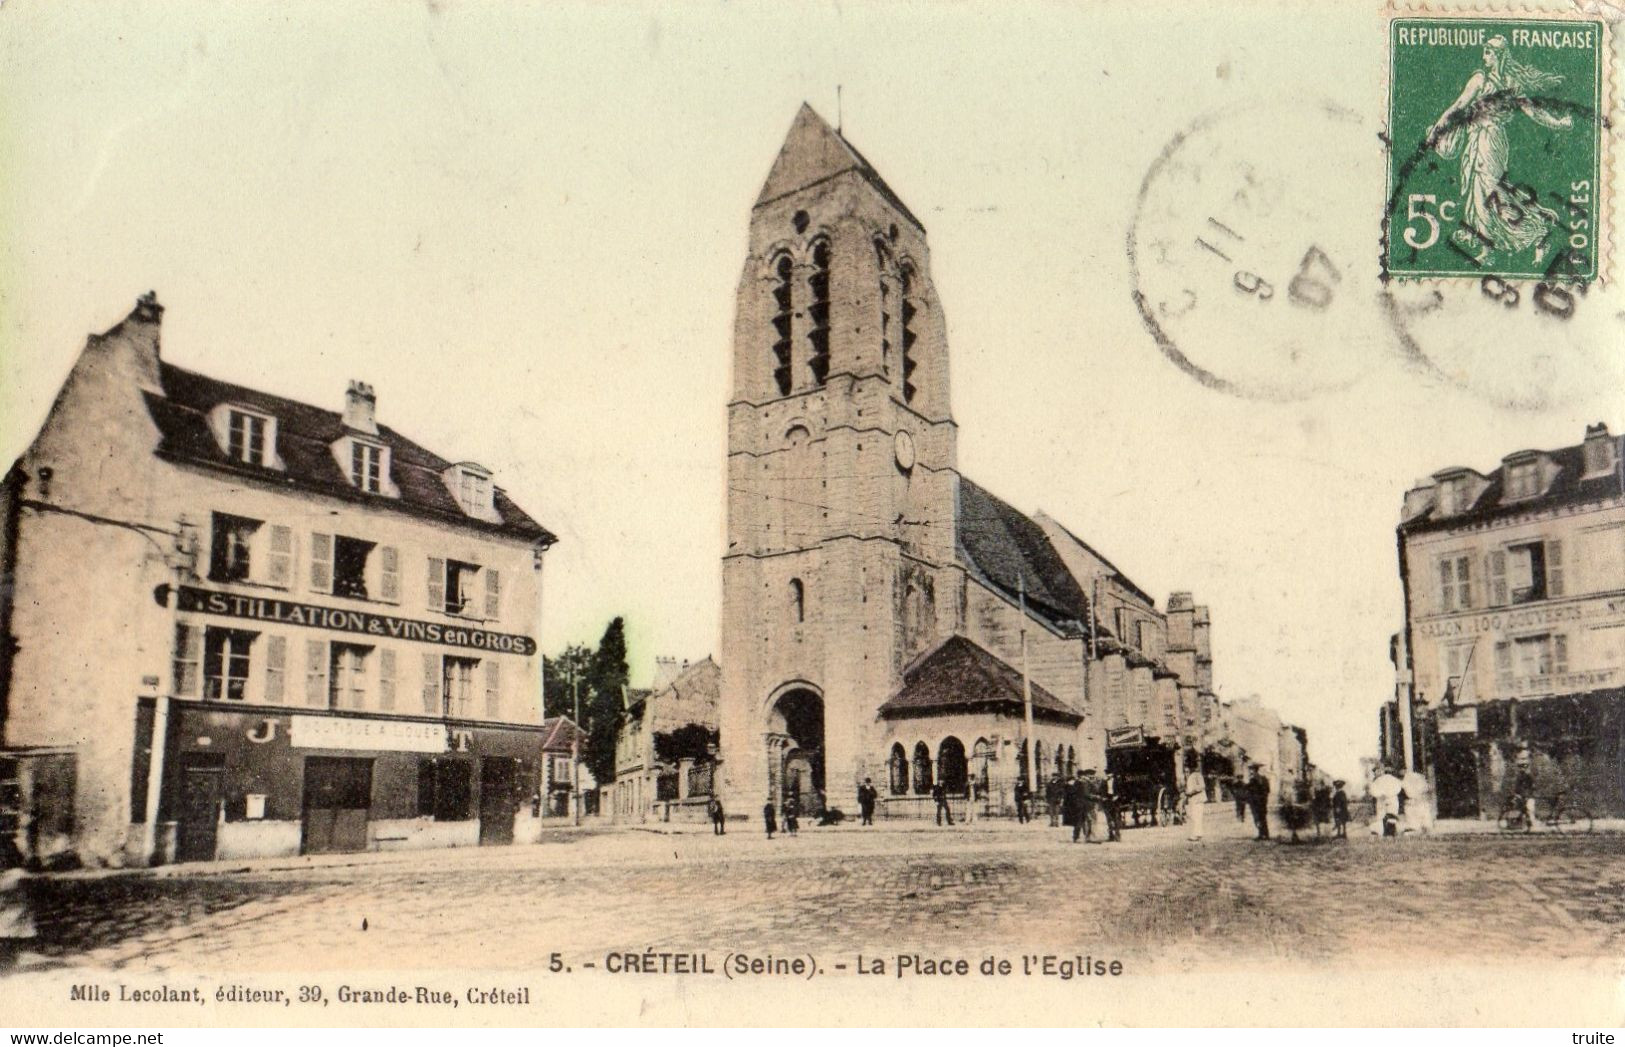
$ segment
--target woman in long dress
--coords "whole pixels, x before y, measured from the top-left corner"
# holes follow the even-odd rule
[[[1506,37],[1498,35],[1488,40],[1482,53],[1483,69],[1473,72],[1459,96],[1429,128],[1428,139],[1442,158],[1451,159],[1459,153],[1463,222],[1479,235],[1458,228],[1452,236],[1456,244],[1477,258],[1487,251],[1516,254],[1544,241],[1558,221],[1558,214],[1532,199],[1500,186],[1508,168],[1508,125],[1518,111],[1544,127],[1561,130],[1572,126],[1572,115],[1551,113],[1539,95],[1561,84],[1563,77],[1546,73],[1510,57]]]

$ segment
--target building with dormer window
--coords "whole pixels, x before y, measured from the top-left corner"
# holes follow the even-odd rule
[[[7,476],[4,507],[0,758],[13,789],[0,822],[35,859],[111,864],[509,842],[537,832],[536,802],[543,788],[539,628],[541,562],[554,536],[510,500],[485,467],[443,459],[378,421],[375,389],[353,381],[335,412],[206,377],[160,359],[161,307],[148,295],[122,323],[87,342],[36,438]]]
[[[1562,788],[1595,813],[1625,813],[1621,723],[1625,721],[1625,481],[1619,439],[1601,423],[1588,427],[1580,444],[1550,451],[1522,450],[1507,455],[1488,475],[1463,467],[1441,470],[1406,493],[1398,532],[1401,575],[1406,597],[1406,624],[1392,651],[1400,673],[1400,700],[1410,699],[1414,716],[1409,752],[1434,778],[1439,814],[1445,817],[1496,817],[1520,765],[1531,768],[1542,801]],[[1398,705],[1383,713],[1384,757],[1396,766],[1406,758]]]

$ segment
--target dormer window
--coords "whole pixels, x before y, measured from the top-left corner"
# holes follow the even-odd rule
[[[227,452],[232,459],[261,467],[266,464],[266,448],[269,423],[266,417],[240,410],[230,409],[228,413],[228,429]]]
[[[464,512],[472,516],[481,516],[488,512],[491,502],[491,488],[489,476],[470,468],[464,467],[459,470],[457,497]]]
[[[1470,508],[1470,496],[1469,477],[1463,474],[1438,479],[1438,497],[1437,504],[1439,516],[1448,516],[1463,512]]]
[[[1531,459],[1507,464],[1505,471],[1505,498],[1513,500],[1531,497],[1539,493],[1539,472],[1538,461]]]
[[[352,439],[350,476],[353,486],[368,493],[378,494],[382,492],[383,447]]]

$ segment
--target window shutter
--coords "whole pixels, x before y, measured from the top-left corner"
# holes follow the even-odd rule
[[[328,659],[328,646],[323,640],[306,640],[306,703],[313,707],[325,707],[328,703],[327,683]]]
[[[267,583],[280,588],[287,588],[291,585],[293,540],[291,527],[280,525],[271,525],[270,532]]]
[[[314,592],[329,593],[333,590],[333,572],[332,568],[333,550],[333,535],[322,533],[313,533],[311,545],[311,585]]]
[[[186,623],[176,623],[175,655],[173,673],[175,695],[181,697],[196,697],[199,689],[199,665],[201,657],[202,629]]]
[[[396,698],[396,654],[393,649],[382,648],[378,650],[379,666],[379,703],[382,710],[391,711],[395,708]]]
[[[267,637],[266,652],[265,700],[270,703],[279,703],[285,700],[286,637],[279,635],[271,635]]]
[[[485,711],[487,718],[496,719],[500,718],[500,664],[495,658],[487,658],[484,662],[485,684]]]
[[[1506,554],[1504,550],[1490,552],[1488,559],[1488,572],[1490,591],[1490,604],[1494,606],[1505,605],[1508,601],[1508,594],[1506,574]]]
[[[384,601],[398,603],[400,599],[399,556],[396,547],[384,546],[379,549],[380,571],[379,598]]]
[[[497,570],[488,568],[485,572],[485,618],[495,621],[500,615],[500,576]]]
[[[1558,540],[1548,540],[1546,544],[1546,573],[1547,595],[1553,597],[1564,595],[1564,568],[1562,556],[1562,543]]]
[[[432,715],[441,715],[441,666],[439,656],[432,652],[424,652],[422,656],[423,672],[423,712]]]
[[[1452,562],[1448,559],[1439,560],[1439,612],[1447,612],[1454,610],[1455,600],[1454,572]]]
[[[428,561],[428,571],[427,594],[429,608],[433,610],[444,610],[446,605],[446,572],[445,559],[430,557]]]
[[[1470,570],[1470,557],[1463,556],[1456,559],[1458,597],[1459,605],[1462,609],[1470,609],[1474,606]]]
[[[1568,670],[1567,636],[1563,634],[1555,634],[1553,638],[1553,647],[1554,673],[1559,675],[1566,674]]]

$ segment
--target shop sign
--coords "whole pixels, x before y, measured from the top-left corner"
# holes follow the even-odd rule
[[[167,607],[170,591],[178,592],[178,606],[180,611],[218,615],[284,625],[294,625],[360,634],[380,639],[406,640],[528,656],[536,653],[536,644],[531,637],[495,632],[471,627],[415,620],[351,609],[324,607],[275,598],[213,591],[191,586],[160,585],[154,594],[159,604]]]
[[[1130,727],[1111,728],[1107,730],[1106,744],[1108,748],[1124,748],[1141,746],[1144,742],[1144,734],[1143,727],[1138,725]]]
[[[295,748],[441,753],[448,751],[447,728],[442,724],[421,722],[301,715],[292,715],[290,727],[290,744]]]
[[[1476,706],[1465,706],[1451,711],[1440,711],[1437,716],[1437,725],[1440,734],[1476,734],[1478,729],[1478,710]]]

